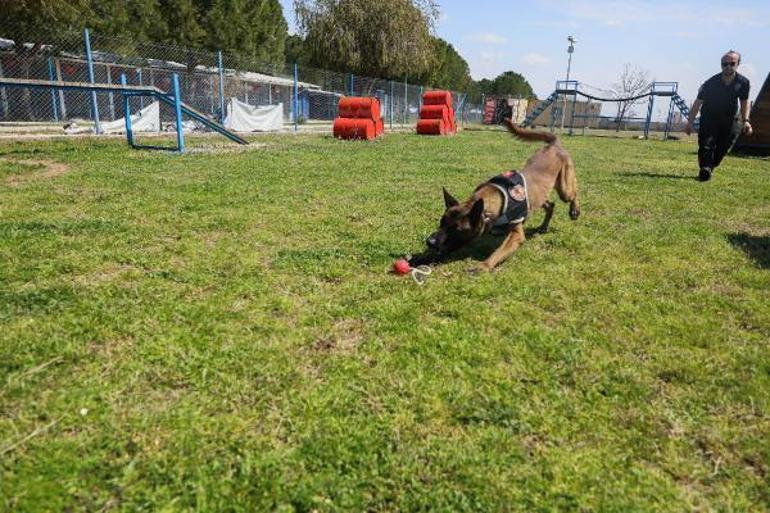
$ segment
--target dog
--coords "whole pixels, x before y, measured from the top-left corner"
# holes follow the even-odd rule
[[[542,208],[545,212],[545,218],[537,229],[538,233],[546,233],[556,205],[549,198],[554,187],[562,201],[570,204],[569,216],[575,221],[580,214],[575,167],[571,157],[561,145],[557,136],[548,132],[525,130],[518,127],[508,119],[504,119],[507,129],[517,138],[524,141],[542,141],[546,145],[531,156],[521,171],[510,171],[494,177],[478,186],[470,198],[462,203],[457,200],[444,188],[443,193],[446,210],[440,220],[439,228],[426,239],[428,251],[409,260],[413,266],[442,260],[452,253],[466,246],[483,234],[501,228],[506,234],[504,240],[481,264],[480,270],[490,271],[507,258],[525,241],[524,222],[535,209]]]

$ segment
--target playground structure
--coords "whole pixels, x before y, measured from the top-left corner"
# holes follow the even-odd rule
[[[652,122],[655,98],[660,97],[669,98],[669,102],[664,131],[664,139],[669,137],[673,124],[675,107],[685,119],[689,114],[689,108],[684,100],[678,93],[678,82],[653,82],[646,92],[632,97],[624,98],[601,98],[581,90],[579,81],[569,80],[567,81],[557,81],[555,89],[547,99],[542,102],[532,111],[528,114],[521,126],[533,126],[534,121],[551,105],[558,108],[552,108],[551,113],[550,126],[553,131],[557,118],[563,117],[568,121],[569,135],[573,135],[573,129],[579,126],[582,119],[583,130],[587,125],[589,119],[595,119],[597,115],[589,114],[576,114],[575,109],[578,96],[601,102],[627,102],[649,97],[646,118],[637,118],[643,121],[644,137],[648,139]],[[565,112],[559,112],[558,101],[562,97],[571,99],[571,111],[569,115]]]
[[[423,93],[419,117],[416,126],[416,133],[422,135],[448,135],[455,134],[457,129],[454,111],[452,107],[452,95],[450,91],[434,90]]]
[[[370,140],[380,136],[384,133],[384,126],[381,117],[381,105],[377,97],[355,97],[350,96],[341,98],[338,103],[338,116],[333,123],[333,137],[344,139],[361,139]]]
[[[134,148],[155,149],[167,149],[151,146],[143,146],[135,143],[133,134],[129,99],[137,96],[154,98],[172,107],[175,113],[177,141],[176,151],[183,152],[185,148],[182,120],[183,114],[235,142],[246,145],[247,141],[227,129],[181,101],[178,75],[174,73],[172,91],[164,92],[155,87],[127,85],[125,74],[121,74],[121,85],[111,84],[81,83],[37,80],[33,79],[22,79],[0,78],[0,87],[19,87],[33,89],[65,90],[87,92],[91,94],[95,110],[95,96],[97,92],[122,93],[125,113],[126,134],[129,145]],[[96,132],[101,132],[97,121]]]
[[[760,155],[765,156],[770,156],[770,72],[765,80],[761,89],[753,104],[750,115],[750,119],[753,131],[753,135],[749,136],[741,134],[733,147],[734,152]]]

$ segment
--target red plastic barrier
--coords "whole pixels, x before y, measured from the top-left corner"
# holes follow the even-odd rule
[[[423,105],[445,105],[450,108],[452,107],[452,97],[451,92],[447,91],[435,90],[437,91],[428,91],[423,94]]]
[[[338,107],[338,116],[342,118],[357,118],[370,119],[374,121],[380,119],[380,101],[375,97],[343,97],[339,100]]]
[[[449,109],[444,105],[423,105],[420,110],[419,117],[421,119],[447,119]]]
[[[444,135],[447,129],[445,123],[443,119],[421,119],[417,121],[416,130],[418,134],[425,135]]]
[[[370,140],[375,138],[377,134],[377,130],[375,121],[368,119],[342,118],[336,118],[333,125],[333,133],[334,137],[345,139],[363,139]]]
[[[375,122],[375,136],[378,137],[384,134],[384,124],[382,119],[377,119]]]

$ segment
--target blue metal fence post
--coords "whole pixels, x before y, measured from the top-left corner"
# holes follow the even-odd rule
[[[109,101],[108,102],[110,109],[111,116],[111,120],[114,121],[115,119],[115,114],[114,95],[111,91],[108,94]],[[109,66],[107,66],[107,83],[111,85],[112,83],[111,74],[111,70]]]
[[[408,88],[407,79],[405,76],[404,85],[404,113],[403,124],[406,125],[407,123],[408,101]]]
[[[91,50],[89,29],[85,28],[84,31],[85,48],[86,52],[89,80],[91,84],[95,83],[93,64],[93,59]],[[99,119],[99,114],[96,91],[91,91],[91,105],[92,115],[95,126],[95,132],[101,135],[102,131]]]
[[[418,105],[418,112],[422,107],[423,87],[424,86],[420,86],[419,90]]]
[[[55,121],[57,122],[59,121],[58,108],[58,104],[55,89],[51,88],[52,109]],[[49,55],[48,60],[48,69],[49,81],[55,81],[54,67],[53,62],[53,57]]]
[[[219,79],[219,94],[220,116],[220,123],[224,124],[225,113],[224,94],[224,71],[223,66],[222,51],[217,51],[218,57]]]
[[[134,147],[130,103],[130,96],[124,93],[123,92],[123,97],[126,133],[129,146]],[[121,85],[125,87],[127,84],[125,73],[121,73]]]
[[[294,91],[293,106],[294,128],[295,134],[298,130],[298,68],[296,63],[294,63],[294,82],[293,93]]]
[[[350,73],[349,76],[349,81],[350,79],[349,86],[349,96],[353,96],[354,94],[354,81],[355,79],[354,74]]]
[[[142,72],[141,68],[137,68],[137,73],[138,85],[143,87],[143,83]],[[144,104],[142,95],[139,97],[140,103],[140,110],[144,108]]]
[[[210,78],[209,82],[210,88],[210,110],[212,117],[214,116],[215,108],[214,100],[215,96],[214,91],[213,74],[210,74],[209,78]]]
[[[395,101],[394,90],[394,83],[391,79],[390,84],[390,90],[389,113],[389,117],[390,129],[394,128],[393,127],[393,123],[394,105]]]
[[[174,101],[176,117],[177,141],[177,150],[183,153],[185,148],[184,143],[184,137],[182,123],[181,102],[181,98],[179,82],[179,77],[177,73],[173,73],[173,85]]]

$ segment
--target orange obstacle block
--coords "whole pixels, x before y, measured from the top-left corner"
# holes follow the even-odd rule
[[[333,133],[334,137],[345,139],[364,139],[369,140],[376,138],[376,129],[375,122],[370,119],[344,118],[336,118],[333,125]]]
[[[427,135],[443,135],[456,133],[455,115],[452,106],[452,99],[451,92],[447,91],[428,91],[423,94],[423,104],[420,110],[420,114],[416,129],[418,134]]]
[[[419,135],[445,135],[447,132],[447,128],[443,119],[421,119],[417,121],[416,130]]]
[[[373,139],[384,133],[384,125],[380,115],[380,101],[375,97],[344,97],[339,100],[338,107],[338,116],[333,123],[333,133],[335,137],[346,139]]]
[[[423,94],[423,105],[445,105],[450,108],[452,107],[452,99],[451,92],[445,91],[435,90],[437,91],[428,91]]]
[[[338,106],[338,116],[344,118],[354,118],[371,119],[374,121],[380,119],[380,101],[375,97],[344,97],[340,99]]]

